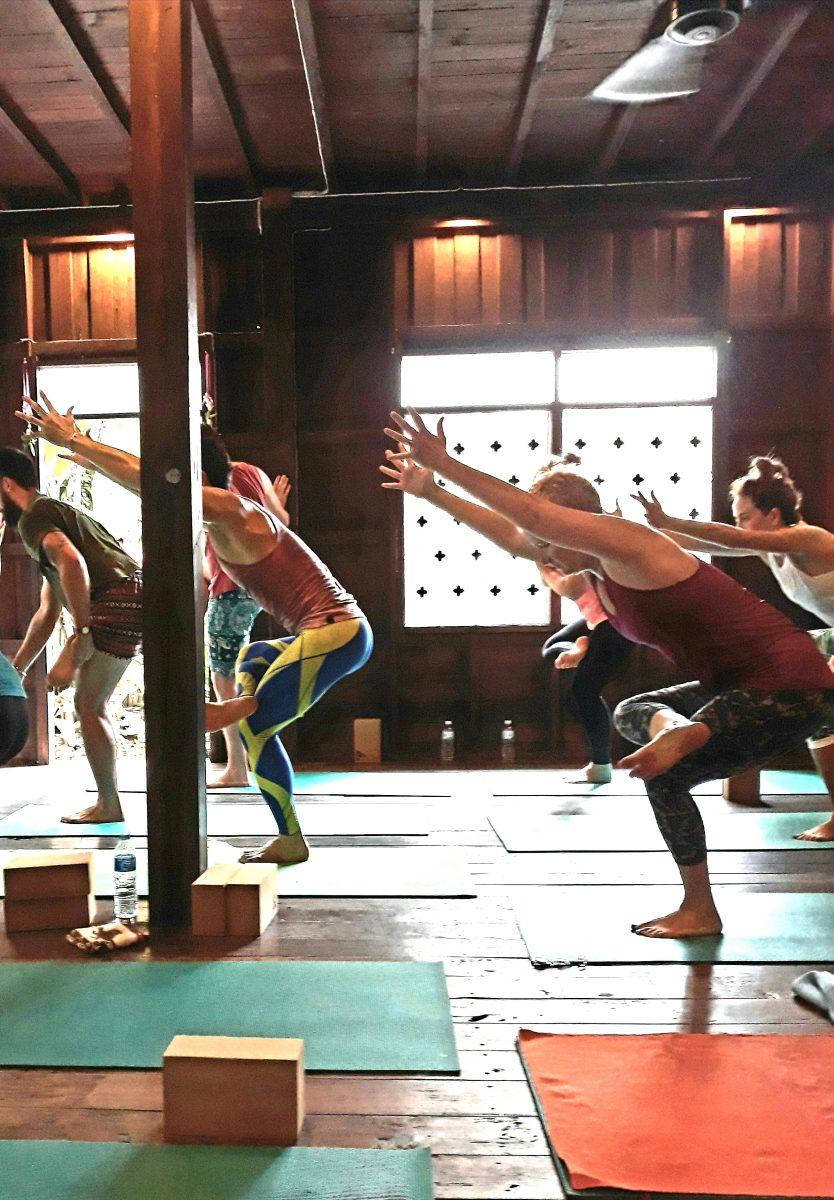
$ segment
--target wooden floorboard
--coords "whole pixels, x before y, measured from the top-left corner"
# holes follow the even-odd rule
[[[438,1200],[558,1200],[562,1194],[515,1045],[520,1026],[565,1033],[734,1032],[829,1036],[832,1027],[822,1016],[792,999],[791,984],[803,965],[621,965],[538,971],[531,967],[513,917],[512,900],[517,888],[554,885],[575,887],[579,906],[587,888],[602,884],[652,887],[675,880],[674,867],[663,854],[506,854],[485,816],[494,802],[488,788],[479,797],[464,788],[451,801],[422,797],[351,797],[366,804],[419,805],[429,818],[429,837],[323,837],[312,839],[318,845],[457,848],[472,874],[478,895],[472,899],[295,899],[280,901],[278,918],[257,941],[234,944],[172,934],[156,938],[143,954],[154,961],[228,957],[238,959],[430,960],[444,962],[461,1063],[460,1077],[310,1075],[303,1144],[354,1147],[407,1148],[427,1146],[432,1150]],[[0,1070],[0,1137],[45,1137],[90,1140],[161,1141],[161,1077],[156,1071]],[[728,852],[712,855],[711,866],[718,886],[737,890],[834,891],[833,851],[823,850]],[[0,960],[79,959],[58,933],[40,933],[10,939],[0,933]],[[0,816],[49,791],[49,774],[41,773],[28,784],[22,774],[17,802],[4,796]],[[821,797],[774,797],[774,809],[821,809]],[[115,839],[84,839],[53,839],[52,846],[112,846]],[[0,850],[51,844],[46,839],[3,839]],[[243,847],[258,839],[227,838]],[[325,797],[321,805],[340,803],[337,797]]]

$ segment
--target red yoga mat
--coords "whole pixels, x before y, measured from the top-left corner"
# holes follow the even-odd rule
[[[833,1197],[834,1185],[834,1036],[698,1034],[627,1035],[551,1035],[521,1030],[518,1044],[541,1112],[552,1151],[564,1164],[572,1187],[578,1190],[605,1187],[632,1191],[744,1196]]]

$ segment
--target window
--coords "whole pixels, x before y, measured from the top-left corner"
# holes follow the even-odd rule
[[[38,364],[37,387],[45,392],[55,407],[62,412],[72,405],[78,425],[96,439],[138,455],[139,451],[139,409],[138,370],[135,362],[59,365]],[[140,499],[98,473],[81,469],[64,458],[65,451],[38,441],[41,489],[49,495],[92,513],[141,565],[142,555]],[[114,694],[110,707],[120,756],[144,754],[143,687],[142,656],[131,661]],[[54,751],[57,758],[82,757],[83,749],[69,691],[56,695],[50,706]],[[53,662],[70,631],[68,619],[64,613],[47,647],[47,661]]]
[[[611,511],[619,501],[625,516],[643,521],[643,508],[630,495],[654,490],[666,510],[673,515],[708,521],[712,515],[713,407],[717,391],[717,350],[711,343],[674,346],[618,347],[549,352],[413,355],[401,359],[401,404],[419,410],[431,428],[444,415],[448,449],[470,465],[526,489],[555,444],[579,455],[584,470],[597,486],[604,506]],[[515,560],[425,502],[406,496],[403,505],[404,619],[405,627],[549,625],[552,599],[529,560]],[[562,601],[562,619],[574,619],[575,606]]]
[[[556,362],[552,353],[538,353],[413,356],[402,358],[401,405],[418,409],[432,429],[443,415],[449,452],[460,455],[467,464],[527,489],[537,469],[550,455]],[[550,592],[544,588],[531,561],[515,559],[442,512],[413,497],[404,496],[404,621],[405,627],[546,625],[550,623]]]

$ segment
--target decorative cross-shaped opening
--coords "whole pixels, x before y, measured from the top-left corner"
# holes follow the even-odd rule
[[[495,453],[502,448],[502,444],[496,440],[492,442],[490,447]]]
[[[459,585],[458,585],[453,589],[453,593],[458,597],[459,597],[464,593],[464,589]]]
[[[459,441],[458,444],[453,447],[454,450],[458,455],[462,454],[465,448]]]
[[[670,476],[670,481],[675,485],[679,483],[681,478],[677,472]]]
[[[495,584],[490,590],[491,594],[494,596],[500,594],[501,589]]]
[[[612,444],[619,450],[624,445],[624,441],[618,436]]]
[[[656,436],[650,443],[655,449],[659,449],[662,444],[662,439]]]
[[[434,556],[438,562],[442,562],[446,556],[442,550],[438,550]]]
[[[428,522],[426,516],[419,516],[417,523],[421,528],[425,526]]]

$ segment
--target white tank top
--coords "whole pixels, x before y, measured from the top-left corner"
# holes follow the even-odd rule
[[[801,571],[788,555],[768,553],[764,557],[785,595],[796,604],[817,616],[824,622],[826,627],[834,627],[834,570],[820,575],[811,576]]]

